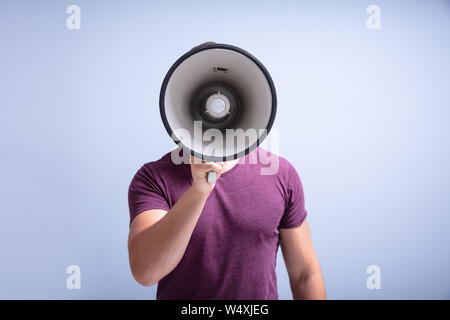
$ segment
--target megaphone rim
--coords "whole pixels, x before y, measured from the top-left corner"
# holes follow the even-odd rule
[[[160,115],[164,126],[171,139],[179,146],[190,151],[192,156],[210,161],[227,161],[244,156],[258,147],[269,133],[273,125],[275,119],[277,108],[277,98],[275,86],[271,77],[268,71],[262,63],[257,58],[247,51],[239,47],[233,45],[220,43],[215,43],[213,44],[207,44],[196,47],[188,51],[175,61],[166,74],[160,90],[160,100],[159,98]],[[212,49],[222,49],[234,51],[243,55],[253,61],[263,73],[270,88],[272,99],[272,105],[271,112],[266,129],[266,134],[258,138],[255,144],[246,148],[243,152],[233,155],[231,158],[226,156],[218,157],[211,157],[199,153],[187,147],[179,140],[175,139],[173,131],[168,122],[165,110],[165,93],[171,76],[181,63],[193,55],[205,50],[210,50]]]

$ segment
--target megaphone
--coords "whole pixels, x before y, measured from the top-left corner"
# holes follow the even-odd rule
[[[162,120],[167,131],[176,144],[195,157],[207,161],[227,161],[245,156],[259,145],[269,133],[275,119],[277,103],[275,87],[268,71],[259,60],[245,50],[232,45],[212,43],[199,46],[192,49],[180,57],[172,66],[167,73],[162,84],[160,94],[160,112]],[[208,182],[215,183],[215,172],[208,172]]]

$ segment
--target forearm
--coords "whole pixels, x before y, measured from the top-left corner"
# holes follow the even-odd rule
[[[152,285],[157,282],[176,267],[184,254],[190,238],[209,194],[196,191],[191,187],[183,194],[170,211],[156,223],[136,236],[130,244],[130,261],[133,274],[137,281],[145,285]]]
[[[294,300],[322,300],[326,299],[326,295],[324,283],[322,275],[319,269],[319,271],[307,273],[300,278],[295,280],[291,280],[291,288]]]

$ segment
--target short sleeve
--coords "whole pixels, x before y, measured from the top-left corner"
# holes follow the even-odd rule
[[[144,166],[134,175],[129,187],[128,198],[130,217],[130,224],[136,216],[144,211],[154,209],[159,209],[169,211],[169,207],[167,199],[159,185],[149,169]]]
[[[300,226],[306,217],[307,213],[305,208],[304,193],[301,181],[299,176],[297,172],[293,166],[289,164],[289,167],[287,175],[286,180],[285,210],[280,223],[279,228],[294,228]]]

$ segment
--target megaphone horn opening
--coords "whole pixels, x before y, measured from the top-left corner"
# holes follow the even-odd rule
[[[194,120],[202,121],[203,129],[215,128],[220,129],[224,129],[228,127],[233,126],[238,119],[241,113],[242,105],[239,95],[235,89],[225,83],[215,82],[208,83],[194,92],[191,106]]]

